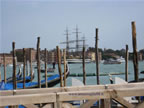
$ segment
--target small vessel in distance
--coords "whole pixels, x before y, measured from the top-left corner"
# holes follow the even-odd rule
[[[125,57],[124,59],[121,55],[121,57],[116,60],[122,63],[125,63]]]
[[[109,60],[104,60],[103,64],[121,64],[123,62],[120,62],[120,61],[116,59],[117,60],[111,59],[107,59]]]
[[[83,62],[83,60],[81,59],[67,59],[67,63],[70,64],[79,64]],[[91,63],[92,62],[91,59],[85,59],[85,63]]]

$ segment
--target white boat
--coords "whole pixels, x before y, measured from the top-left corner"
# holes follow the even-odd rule
[[[108,59],[110,60],[106,60],[102,63],[105,64],[121,64],[121,62],[116,59],[117,60],[112,59]]]
[[[122,63],[125,63],[125,59],[122,57],[121,57],[116,60]]]
[[[13,67],[13,64],[8,64],[9,67]]]
[[[78,64],[83,62],[83,60],[81,59],[67,59],[67,63],[70,64]],[[91,63],[91,59],[85,59],[85,63]]]

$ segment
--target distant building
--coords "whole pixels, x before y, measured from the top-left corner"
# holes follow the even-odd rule
[[[5,63],[8,64],[13,64],[13,58],[12,54],[6,53],[0,53],[0,65],[3,65],[4,63],[4,54],[5,56]]]
[[[51,63],[49,64],[56,62],[54,63],[58,63],[57,51],[58,50],[54,49],[50,51],[48,51],[48,63]],[[63,59],[63,54],[62,50],[60,50],[61,62]]]
[[[142,53],[139,53],[138,56],[138,60],[142,61],[143,60],[143,56]]]
[[[48,63],[53,63],[53,62],[57,63],[57,59],[56,52],[49,52],[48,55]]]
[[[87,58],[92,59],[90,60],[95,61],[96,60],[95,57],[95,52],[87,52]],[[101,59],[102,61],[102,55],[100,51],[99,53],[99,57],[98,55],[100,61]]]
[[[35,62],[36,61],[36,57],[37,53],[36,54],[37,51],[33,48],[24,48],[26,49],[26,59],[29,60],[30,60],[30,49],[31,49],[31,52],[32,62]],[[23,49],[18,49],[14,50],[16,51],[16,56],[18,57],[18,61],[22,62],[23,60]]]

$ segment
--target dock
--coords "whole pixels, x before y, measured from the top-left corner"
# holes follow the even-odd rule
[[[10,108],[18,108],[20,104],[22,106],[23,106],[27,108],[78,108],[74,105],[70,103],[76,101],[82,101],[78,107],[81,108],[98,108],[93,106],[97,101],[97,106],[101,108],[113,108],[113,102],[114,102],[120,107],[115,107],[118,108],[143,108],[144,106],[144,82],[137,82],[139,81],[138,70],[138,65],[136,41],[136,35],[135,22],[132,22],[132,29],[134,56],[134,76],[136,83],[114,84],[109,84],[101,85],[99,80],[99,76],[105,76],[109,74],[103,74],[99,73],[98,44],[98,29],[96,29],[96,41],[95,45],[96,53],[96,73],[86,73],[85,68],[85,47],[83,47],[83,53],[82,51],[83,59],[83,73],[81,74],[71,74],[69,75],[73,77],[76,76],[76,77],[83,76],[83,82],[84,86],[74,86],[66,87],[66,71],[70,72],[69,71],[69,69],[66,63],[66,53],[65,49],[63,50],[64,54],[64,73],[62,73],[61,62],[61,52],[59,46],[56,47],[58,61],[59,79],[60,87],[54,88],[42,88],[40,68],[40,37],[37,38],[37,74],[38,88],[29,89],[25,87],[25,69],[24,67],[23,74],[24,78],[23,83],[23,89],[21,89],[17,88],[16,62],[15,42],[12,43],[13,53],[13,89],[11,90],[0,90],[0,108],[4,108],[8,106]],[[86,85],[86,76],[96,76],[97,84],[98,85]],[[47,84],[47,51],[45,48],[45,87],[50,87]],[[125,68],[125,73],[113,73],[113,75],[116,75],[125,74],[125,79],[128,80],[128,64],[126,61]],[[25,51],[23,48],[23,56],[24,66],[25,68]],[[133,96],[135,99],[131,100]]]
[[[22,105],[26,107],[27,108],[39,108],[38,104],[40,104],[43,106],[40,108],[76,108],[67,102],[69,101],[82,100],[88,100],[79,107],[82,108],[90,108],[95,102],[100,100],[101,99],[107,100],[110,99],[115,100],[123,106],[127,107],[128,108],[143,108],[144,104],[144,102],[138,104],[133,104],[124,99],[124,97],[139,96],[144,96],[144,83],[130,83],[126,84],[119,84],[99,85],[88,85],[76,87],[65,87],[51,88],[47,88],[27,89],[16,90],[4,91],[0,91],[0,108],[4,108],[4,106],[11,106]],[[111,106],[107,106],[111,104],[110,101],[106,101],[108,102],[103,105],[108,107],[104,107],[105,108],[111,108]],[[71,107],[66,107],[67,105]]]

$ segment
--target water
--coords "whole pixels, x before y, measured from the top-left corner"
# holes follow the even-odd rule
[[[100,74],[105,73],[109,74],[112,73],[119,73],[123,72],[124,73],[125,71],[125,63],[121,63],[123,64],[111,64],[103,65],[105,64],[100,64]],[[83,72],[82,68],[82,64],[71,64],[69,65],[70,69],[70,72],[73,73],[81,73]],[[129,62],[128,65],[128,70],[129,74],[128,77],[128,81],[134,80],[134,73],[133,64],[130,60]],[[91,64],[86,64],[86,73],[96,73],[96,64],[94,63],[89,63]],[[89,85],[93,85],[97,84],[96,77],[97,76],[89,76],[91,77],[86,77],[86,84]],[[100,76],[100,84],[110,84],[109,77],[110,76]],[[144,69],[144,62],[139,62],[139,72],[143,71]],[[113,80],[116,76],[121,78],[124,79],[125,79],[125,75],[123,74],[121,75],[112,75]],[[139,74],[139,78],[144,78],[144,74]],[[71,80],[71,77],[69,77],[68,80],[68,85],[72,85],[70,84],[69,84]],[[82,81],[83,81],[83,77],[74,77],[81,80]]]
[[[124,73],[125,71],[125,63],[121,63],[123,64],[111,64],[103,65],[105,64],[100,64],[100,74],[105,73],[109,74],[112,73],[119,73],[123,72]],[[83,73],[82,66],[82,64],[69,64],[70,72],[71,73]],[[134,72],[133,65],[132,61],[129,61],[128,66],[128,70],[129,74],[128,79],[129,81],[134,80]],[[88,63],[90,64],[86,64],[86,73],[96,73],[96,64],[94,63]],[[95,85],[97,83],[96,80],[96,76],[89,76],[87,77],[86,78],[86,85]],[[100,84],[110,84],[109,77],[110,76],[100,76]],[[7,67],[7,78],[12,76],[12,67],[8,66]],[[139,72],[140,72],[144,70],[144,61],[140,61],[142,62],[139,62]],[[72,77],[68,77],[67,80],[67,86],[71,86],[72,85],[71,80]],[[123,74],[121,75],[112,75],[113,80],[116,76],[121,78],[124,79],[125,79],[125,75]],[[3,67],[0,67],[1,73],[1,77],[3,80],[4,76]],[[37,81],[37,69],[34,69],[35,73],[35,77],[33,81]],[[54,73],[47,73],[50,74],[57,74],[58,72],[58,67],[56,64],[56,69]],[[83,77],[73,77],[82,81],[83,81]],[[144,74],[141,74],[139,73],[139,78],[144,78]],[[41,73],[41,79],[44,79],[44,73]],[[52,65],[48,65],[48,67],[52,67]],[[20,67],[17,67],[17,73],[19,68]],[[64,66],[62,64],[62,71]],[[56,85],[56,87],[60,86],[58,85],[60,84]],[[45,65],[40,65],[43,66]]]

